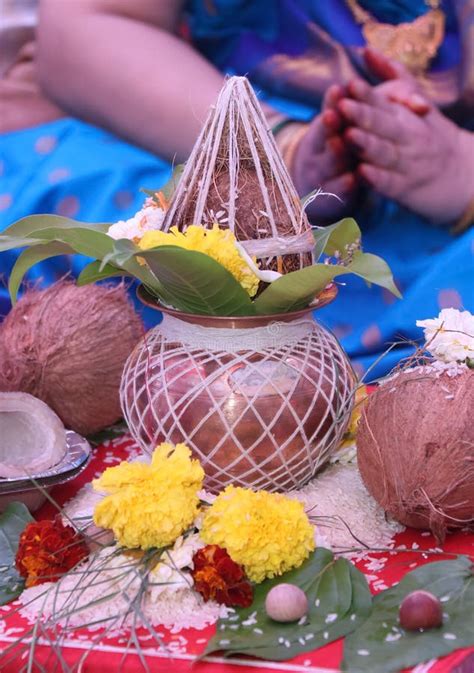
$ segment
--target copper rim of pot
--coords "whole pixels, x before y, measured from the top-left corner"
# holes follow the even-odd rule
[[[275,322],[291,322],[325,306],[333,301],[338,293],[337,287],[333,282],[319,294],[308,307],[296,311],[263,315],[241,316],[214,316],[188,313],[176,310],[163,305],[141,285],[137,288],[137,296],[142,303],[151,308],[189,323],[216,328],[243,328],[262,327]]]

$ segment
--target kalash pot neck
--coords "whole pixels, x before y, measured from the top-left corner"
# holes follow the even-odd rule
[[[270,327],[276,323],[289,323],[303,319],[310,320],[312,312],[321,308],[332,302],[338,294],[337,285],[332,284],[322,291],[311,305],[303,309],[291,312],[265,315],[241,316],[217,316],[194,314],[180,311],[161,305],[142,285],[138,288],[137,295],[141,302],[147,306],[163,313],[165,317],[170,316],[182,322],[207,328],[221,329],[242,329]]]

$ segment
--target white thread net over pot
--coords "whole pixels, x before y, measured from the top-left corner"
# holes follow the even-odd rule
[[[312,264],[314,243],[310,226],[297,193],[251,86],[246,77],[232,77],[227,80],[205,123],[200,135],[188,160],[173,197],[163,225],[165,232],[173,225],[183,232],[191,223],[210,227],[217,222],[221,227],[230,228],[249,254],[258,258],[261,269],[271,269],[286,273]]]
[[[335,337],[309,317],[285,322],[268,322],[267,326],[238,329],[191,324],[182,313],[184,320],[166,314],[162,323],[147,334],[133,351],[124,370],[121,389],[122,408],[131,433],[145,452],[149,454],[164,440],[174,444],[185,442],[200,460],[206,473],[205,488],[215,492],[230,484],[283,491],[301,487],[323,465],[340,442],[350,417],[355,379],[350,363]]]

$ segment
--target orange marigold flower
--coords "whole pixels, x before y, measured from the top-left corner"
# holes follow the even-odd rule
[[[253,588],[248,580],[242,567],[231,559],[226,550],[216,545],[208,545],[196,552],[193,558],[193,567],[192,574],[195,590],[202,595],[205,601],[213,600],[227,606],[249,607],[253,601]]]
[[[27,525],[20,537],[15,564],[20,575],[26,579],[26,586],[31,587],[45,582],[56,581],[75,566],[89,554],[88,549],[81,537],[71,526],[65,525],[59,519],[34,522]]]

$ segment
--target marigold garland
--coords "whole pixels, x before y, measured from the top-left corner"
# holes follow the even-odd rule
[[[117,540],[123,547],[148,549],[154,547],[163,547],[171,544],[190,526],[197,514],[199,501],[197,493],[201,489],[204,473],[198,461],[191,459],[191,452],[185,444],[179,444],[174,447],[170,444],[162,443],[153,453],[151,464],[137,462],[131,463],[124,461],[118,466],[106,469],[102,476],[93,482],[94,490],[103,491],[109,494],[95,507],[94,521],[97,526],[112,529]]]
[[[26,587],[31,587],[46,582],[56,581],[89,555],[87,546],[79,534],[70,526],[63,524],[59,518],[54,520],[45,520],[28,524],[20,536],[15,562],[16,568],[22,577],[26,579]]]
[[[189,250],[201,252],[213,258],[228,270],[239,282],[252,298],[256,294],[259,284],[259,279],[241,256],[236,246],[236,237],[230,229],[220,229],[216,223],[211,230],[200,226],[192,225],[187,228],[185,232],[181,232],[175,227],[171,227],[170,232],[156,231],[149,231],[145,232],[139,243],[139,247],[144,250],[163,245],[173,245]]]
[[[208,545],[194,553],[192,575],[194,582],[194,589],[203,596],[206,601],[213,600],[230,607],[250,607],[253,601],[253,589],[246,577],[242,566],[234,562],[225,550],[216,545]]]
[[[299,567],[314,549],[314,532],[301,503],[281,495],[260,491],[255,492],[241,487],[228,486],[216,499],[205,515],[200,537],[208,544],[218,545],[226,549],[233,561],[243,566],[247,575],[252,581],[257,582],[280,575],[293,568]]]

